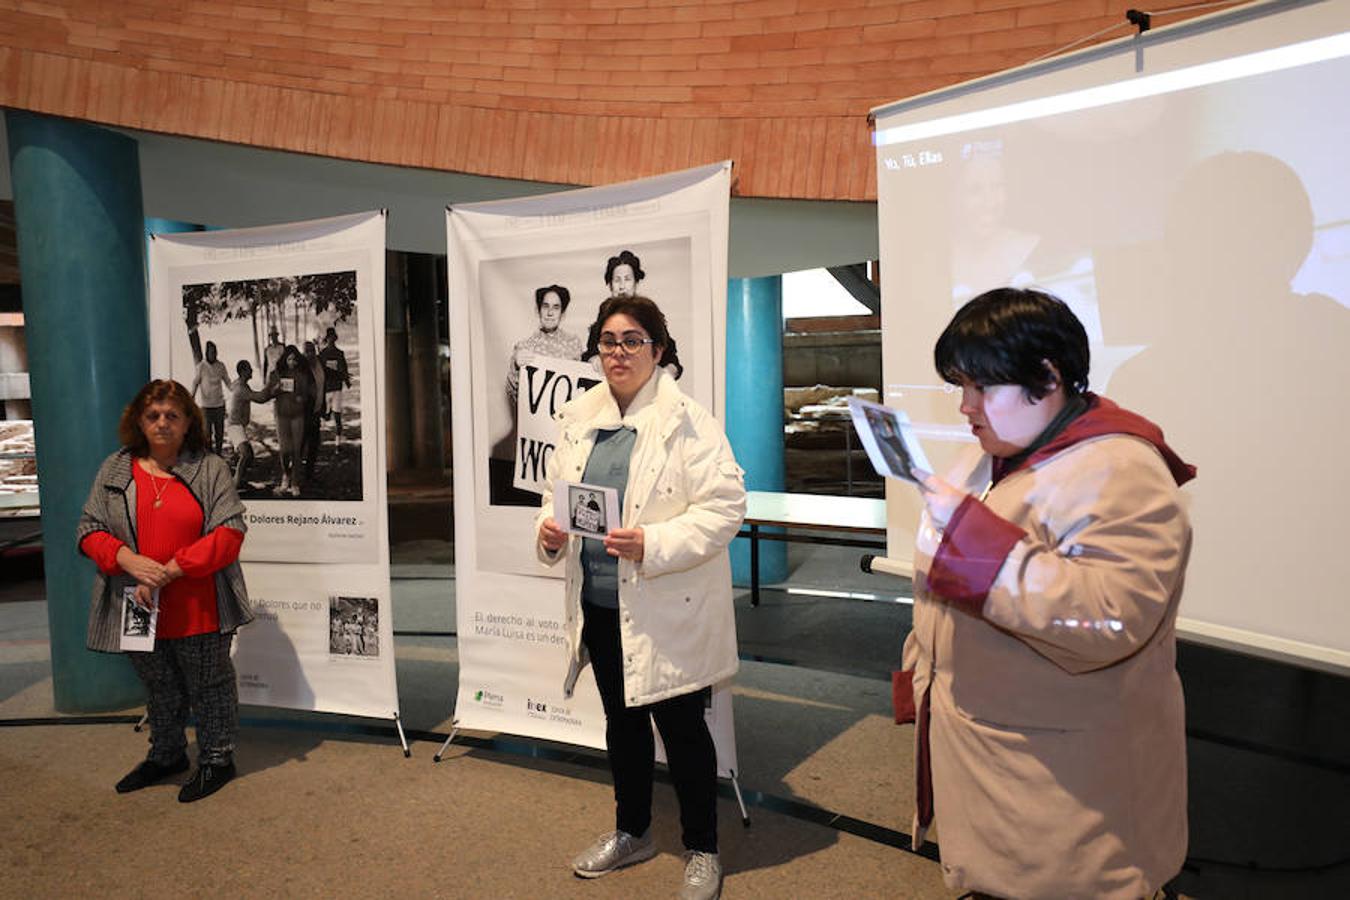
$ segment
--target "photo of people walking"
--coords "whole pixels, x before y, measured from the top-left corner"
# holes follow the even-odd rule
[[[182,306],[196,372],[192,391],[200,396],[210,432],[210,449],[230,463],[242,499],[358,500],[362,498],[359,331],[356,307],[356,272],[347,271],[183,285]]]

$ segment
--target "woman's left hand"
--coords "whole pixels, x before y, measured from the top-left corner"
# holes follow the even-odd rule
[[[148,611],[152,608],[153,594],[153,589],[143,584],[138,584],[135,588],[135,602],[143,609]]]
[[[608,553],[613,556],[631,560],[635,562],[641,562],[644,556],[644,535],[642,527],[612,529],[605,537],[604,544]]]
[[[945,528],[956,510],[968,495],[959,489],[935,475],[927,475],[918,483],[930,518],[939,529]]]

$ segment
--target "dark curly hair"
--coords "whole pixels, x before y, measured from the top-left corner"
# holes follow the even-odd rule
[[[669,333],[664,315],[654,301],[644,296],[636,295],[632,297],[610,297],[601,304],[597,317],[588,329],[586,349],[581,357],[582,361],[588,361],[599,355],[598,343],[603,324],[612,315],[625,314],[637,321],[661,349],[657,365],[663,368],[674,367],[673,377],[678,380],[682,376],[684,369],[679,359],[675,339]]]
[[[642,327],[653,341],[654,348],[664,348],[670,341],[667,324],[664,314],[652,299],[640,295],[636,295],[629,297],[611,297],[601,303],[595,320],[592,326],[592,330],[598,340],[604,322],[614,315],[622,314],[630,317]]]
[[[959,309],[939,338],[933,351],[936,370],[946,382],[959,386],[964,378],[981,385],[1016,384],[1024,389],[1029,399],[1041,399],[1054,389],[1056,379],[1045,364],[1053,365],[1069,397],[1087,391],[1090,362],[1088,339],[1083,325],[1063,301],[1048,293],[1034,289],[997,288],[975,297]]]
[[[172,402],[178,406],[189,422],[182,448],[194,452],[202,452],[206,446],[205,426],[203,412],[193,399],[191,393],[179,382],[168,379],[152,380],[142,387],[122,413],[118,430],[119,439],[124,447],[135,457],[146,457],[149,453],[149,444],[140,427],[140,418],[147,406],[158,403]]]
[[[629,265],[634,277],[635,283],[642,281],[645,277],[645,273],[642,269],[639,258],[629,250],[625,249],[615,256],[610,257],[607,262],[604,279],[605,284],[609,285],[612,280],[614,271],[619,265]]]
[[[570,291],[564,286],[553,284],[535,289],[535,295],[536,311],[541,310],[544,297],[551,292],[558,295],[561,305],[561,310],[565,313],[570,303]]]

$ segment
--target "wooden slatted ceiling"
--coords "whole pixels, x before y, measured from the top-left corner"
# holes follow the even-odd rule
[[[549,182],[590,184],[627,179],[732,157],[737,163],[737,193],[746,196],[873,200],[877,178],[865,115],[873,106],[1022,63],[1123,19],[1123,6],[1110,0],[432,0],[63,0],[0,0],[0,105],[140,129],[351,159]]]

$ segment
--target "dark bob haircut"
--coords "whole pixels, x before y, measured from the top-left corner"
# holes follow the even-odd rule
[[[629,250],[624,249],[619,254],[608,259],[605,272],[604,281],[607,286],[612,281],[614,270],[620,265],[629,265],[633,274],[635,283],[645,279],[645,274],[641,267],[639,258]]]
[[[934,348],[934,364],[942,379],[958,386],[964,378],[980,385],[1016,384],[1024,388],[1029,399],[1040,399],[1054,389],[1054,375],[1045,368],[1048,361],[1058,372],[1067,395],[1074,396],[1087,391],[1090,357],[1087,334],[1080,321],[1063,301],[1047,293],[1032,289],[998,288],[979,295],[960,308],[941,335]]]
[[[562,312],[565,313],[570,303],[570,291],[565,287],[555,284],[546,286],[535,289],[535,299],[537,311],[541,310],[544,297],[549,293],[556,293],[560,299]]]
[[[617,314],[627,315],[638,323],[653,341],[654,349],[664,350],[670,342],[667,324],[664,314],[652,299],[640,295],[628,297],[612,297],[605,300],[600,306],[594,323],[591,330],[598,342],[605,321]]]
[[[178,406],[189,422],[182,449],[198,453],[204,451],[206,444],[204,416],[188,390],[178,382],[166,379],[150,381],[140,389],[131,402],[124,410],[120,419],[118,432],[121,443],[133,456],[140,458],[149,455],[149,444],[141,429],[139,420],[145,409],[152,404],[170,402]]]

